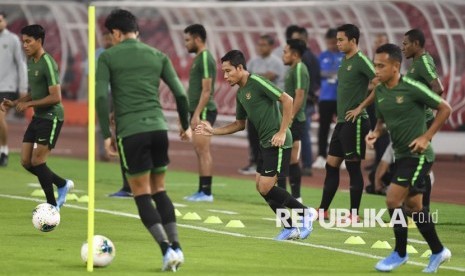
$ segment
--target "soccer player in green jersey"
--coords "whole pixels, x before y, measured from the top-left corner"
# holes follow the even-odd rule
[[[350,24],[341,25],[337,30],[337,45],[340,51],[345,54],[338,71],[337,106],[337,122],[330,142],[326,166],[326,174],[322,198],[319,209],[324,211],[325,218],[327,215],[327,211],[339,186],[339,170],[341,163],[345,160],[346,167],[350,177],[350,208],[353,216],[348,219],[359,220],[358,216],[358,212],[362,196],[364,183],[361,168],[361,161],[365,156],[365,150],[366,146],[363,138],[368,132],[370,127],[367,114],[364,108],[359,109],[352,117],[346,115],[365,101],[369,83],[375,76],[374,69],[371,61],[359,50],[358,45],[360,33],[357,26]]]
[[[168,153],[169,142],[167,132],[168,128],[159,99],[159,86],[162,79],[174,94],[178,110],[181,127],[180,134],[182,139],[189,139],[188,106],[187,97],[180,81],[168,57],[163,53],[137,40],[138,25],[135,16],[128,11],[119,9],[114,11],[106,18],[105,26],[112,35],[114,46],[103,52],[99,57],[96,76],[96,107],[107,153],[111,156],[116,155],[109,125],[108,87],[110,84],[114,111],[118,151],[124,165],[127,178],[142,222],[159,245],[163,256],[162,270],[174,270],[185,261],[179,242],[174,207],[165,189],[165,173],[169,162]],[[157,209],[153,204],[154,200]]]
[[[285,76],[285,87],[284,91],[288,91],[289,95],[293,98],[292,123],[290,128],[293,141],[289,171],[289,180],[292,196],[301,202],[303,201],[300,194],[301,184],[301,171],[300,167],[301,141],[304,130],[305,132],[306,115],[305,111],[307,94],[310,84],[310,79],[308,70],[301,58],[303,54],[307,49],[305,42],[299,39],[292,39],[287,41],[287,44],[284,49],[282,58],[284,64],[290,66],[290,67]],[[278,178],[278,186],[286,190],[286,178]]]
[[[401,76],[400,71],[402,56],[401,48],[392,44],[385,44],[377,49],[374,61],[376,74],[380,82],[374,89],[376,114],[378,119],[375,129],[366,136],[366,143],[371,146],[384,132],[389,131],[395,153],[396,168],[386,195],[386,204],[390,215],[396,241],[395,249],[389,256],[377,263],[376,269],[380,271],[390,271],[406,262],[409,258],[406,252],[408,228],[404,213],[410,214],[418,229],[428,244],[432,252],[428,266],[422,272],[435,273],[440,264],[451,258],[451,252],[445,247],[441,243],[435,229],[435,225],[428,210],[422,206],[422,198],[424,190],[424,178],[428,173],[434,161],[434,154],[430,141],[436,132],[440,129],[451,113],[451,108],[449,104],[423,84],[410,78]],[[424,112],[426,106],[437,109],[437,115],[429,128],[427,128]]]
[[[34,115],[24,135],[21,152],[21,163],[24,168],[33,174],[36,175],[45,194],[47,202],[59,209],[65,202],[68,191],[74,187],[73,181],[64,179],[54,173],[46,164],[49,155],[56,144],[64,119],[64,111],[61,102],[61,89],[59,81],[58,67],[52,56],[45,52],[43,46],[45,39],[45,31],[41,25],[30,25],[22,28],[21,33],[24,50],[28,58],[28,80],[30,89],[30,93],[25,96],[13,101],[4,98],[2,105],[2,110],[6,107],[16,107],[17,111],[22,112],[31,107],[34,109]],[[54,197],[53,184],[57,185],[58,199]]]
[[[406,74],[406,76],[424,84],[437,94],[442,95],[444,89],[437,73],[433,58],[427,53],[424,47],[425,43],[425,37],[422,31],[418,29],[412,29],[405,33],[402,45],[403,45],[402,50],[407,59],[414,59]],[[425,208],[429,208],[432,183],[430,173],[425,178],[425,192],[423,196],[423,204]],[[431,108],[426,108],[425,114],[427,125],[430,126],[434,118],[433,112]]]
[[[243,53],[238,50],[231,50],[221,59],[224,78],[231,86],[239,85],[236,97],[236,121],[223,127],[213,128],[210,124],[203,122],[195,128],[196,133],[208,136],[230,134],[244,129],[247,117],[256,128],[260,141],[260,153],[257,164],[256,185],[257,190],[267,202],[276,214],[280,208],[287,208],[304,213],[303,220],[303,227],[293,227],[292,223],[288,218],[286,226],[276,238],[277,240],[298,239],[306,239],[312,231],[312,220],[315,215],[308,208],[298,201],[282,188],[275,186],[278,176],[283,177],[287,176],[292,147],[292,139],[289,127],[293,115],[292,110],[293,100],[287,93],[283,92],[267,79],[258,75],[247,72],[245,59]],[[277,102],[282,103],[282,116],[278,107]]]
[[[217,112],[216,104],[213,99],[215,79],[216,79],[216,62],[212,55],[208,50],[205,43],[206,43],[207,34],[204,26],[196,23],[185,28],[184,33],[185,45],[188,52],[196,54],[190,70],[188,93],[189,103],[189,110],[191,117],[190,125],[193,130],[201,122],[206,122],[212,126],[216,120]],[[213,202],[213,197],[211,189],[212,185],[212,159],[210,151],[211,137],[194,134],[192,138],[195,152],[198,160],[199,180],[197,192],[190,196],[185,197],[186,200],[193,201],[202,201]]]

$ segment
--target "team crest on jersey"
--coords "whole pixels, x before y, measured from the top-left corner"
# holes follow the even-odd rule
[[[415,68],[412,68],[410,71],[410,73],[414,73],[415,72]]]
[[[245,94],[245,98],[248,100],[252,99],[251,98],[251,94],[252,93],[248,92]]]
[[[37,77],[39,75],[39,71],[37,69],[34,73],[35,76]]]
[[[3,44],[3,48],[6,49],[7,49],[8,45],[9,44]]]
[[[396,96],[396,102],[397,104],[401,104],[405,101],[404,100],[403,96]]]
[[[350,71],[352,69],[352,65],[350,65],[347,67],[347,71]]]

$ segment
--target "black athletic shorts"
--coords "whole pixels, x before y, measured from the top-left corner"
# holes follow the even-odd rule
[[[169,164],[168,151],[169,144],[167,130],[158,130],[160,131],[155,131],[140,133],[121,138],[117,138],[117,143],[118,149],[126,174],[130,177],[150,172],[153,173],[165,172],[168,164]]]
[[[365,159],[365,154],[366,148],[365,137],[368,133],[370,129],[370,124],[368,119],[363,118],[359,117],[355,122],[351,122],[337,123],[333,132],[330,143],[329,148],[328,155],[330,155],[343,158],[348,160],[356,158]]]
[[[424,178],[428,175],[431,168],[433,164],[432,162],[427,162],[425,156],[420,156],[420,158],[403,158],[395,160],[395,170],[391,182],[392,183],[405,187],[408,187],[410,195],[414,195],[420,193],[424,193],[425,189]]]
[[[277,175],[283,177],[287,177],[289,173],[289,167],[292,148],[288,148],[284,149],[283,148],[273,147],[265,148],[260,145],[259,154],[257,158],[257,168],[256,170],[260,175],[270,177]]]
[[[19,93],[17,92],[0,92],[0,103],[5,98],[9,100],[13,101],[19,98]]]
[[[48,145],[49,149],[53,149],[55,146],[63,124],[63,121],[60,121],[56,118],[53,120],[46,119],[33,116],[32,120],[29,124],[24,135],[23,139],[23,143],[35,143],[43,145]]]
[[[200,119],[203,121],[207,121],[209,122],[212,127],[216,121],[217,114],[217,110],[212,110],[212,111],[205,109],[204,110],[200,115]],[[192,119],[194,112],[190,112],[190,120]]]
[[[305,130],[305,126],[306,122],[304,120],[303,122],[297,121],[293,121],[291,126],[290,129],[292,135],[293,141],[301,141]]]

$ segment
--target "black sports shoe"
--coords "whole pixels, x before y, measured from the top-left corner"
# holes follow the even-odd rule
[[[0,167],[6,167],[8,164],[8,155],[4,154],[6,153],[1,153],[0,158]]]

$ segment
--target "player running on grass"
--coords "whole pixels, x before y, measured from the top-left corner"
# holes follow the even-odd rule
[[[8,108],[15,107],[17,111],[22,112],[31,107],[34,109],[34,115],[25,132],[22,145],[21,154],[21,163],[24,168],[33,174],[36,175],[45,194],[47,202],[55,207],[59,210],[65,202],[68,191],[74,187],[73,181],[64,179],[54,173],[46,164],[49,155],[56,144],[64,119],[64,111],[61,102],[61,89],[59,81],[58,67],[52,56],[45,52],[43,46],[45,39],[45,31],[41,25],[30,25],[22,28],[21,32],[23,45],[26,54],[28,58],[28,80],[30,89],[30,93],[25,96],[13,101],[4,98],[1,107],[2,111]],[[58,199],[54,197],[53,184],[57,185]]]
[[[163,53],[137,40],[138,27],[136,17],[128,11],[119,9],[114,11],[106,18],[105,26],[112,35],[114,46],[103,52],[99,58],[96,76],[96,101],[97,111],[107,153],[111,156],[116,156],[109,125],[108,87],[110,83],[115,116],[117,143],[120,157],[123,163],[129,184],[142,222],[159,246],[163,256],[162,270],[176,270],[184,261],[184,256],[179,242],[174,207],[165,189],[165,173],[169,162],[167,124],[159,100],[159,87],[161,79],[167,84],[173,93],[177,104],[180,121],[182,127],[180,131],[181,139],[186,140],[190,136],[188,120],[188,106],[187,97],[169,58]]]
[[[434,161],[434,152],[429,142],[451,114],[451,109],[449,104],[423,84],[406,77],[400,76],[400,69],[402,58],[402,52],[398,46],[391,44],[385,44],[377,49],[374,61],[376,74],[381,84],[375,87],[375,104],[378,121],[375,129],[367,135],[366,140],[367,144],[372,146],[380,136],[388,130],[390,134],[395,154],[396,168],[386,196],[386,203],[391,218],[397,218],[393,225],[396,243],[394,251],[387,257],[376,264],[375,268],[379,271],[390,271],[407,262],[408,256],[406,252],[408,228],[405,214],[411,215],[418,229],[429,246],[432,252],[428,266],[422,272],[435,273],[441,263],[451,258],[451,252],[443,246],[436,232],[434,223],[428,210],[421,204],[424,190],[424,179],[428,173]],[[426,126],[425,106],[438,110],[437,115],[430,127]]]
[[[196,133],[209,136],[230,134],[245,129],[245,123],[247,118],[253,123],[257,130],[260,141],[260,153],[257,164],[256,185],[258,191],[276,214],[279,208],[297,209],[304,212],[303,227],[292,227],[292,223],[289,218],[287,225],[276,238],[277,240],[298,239],[306,239],[312,231],[312,223],[313,215],[308,208],[294,198],[284,189],[275,186],[278,175],[287,177],[292,147],[292,138],[289,128],[291,121],[293,100],[287,93],[283,92],[268,80],[260,76],[248,73],[244,56],[240,50],[231,50],[221,59],[224,78],[231,86],[238,85],[239,89],[236,96],[236,121],[223,127],[213,128],[208,123],[203,123],[196,127]],[[282,115],[276,102],[281,102],[283,107]]]

